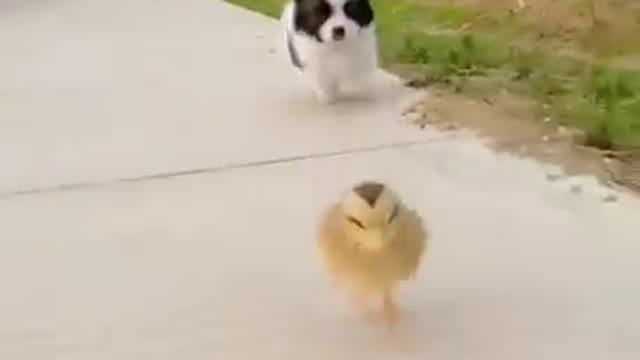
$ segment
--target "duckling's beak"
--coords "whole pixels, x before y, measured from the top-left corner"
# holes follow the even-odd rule
[[[366,240],[364,244],[363,244],[367,249],[372,250],[378,250],[382,248],[386,245],[386,236],[384,231],[380,228],[374,228],[368,230],[366,236]]]

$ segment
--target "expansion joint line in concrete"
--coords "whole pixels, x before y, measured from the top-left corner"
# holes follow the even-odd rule
[[[124,178],[119,178],[102,181],[73,183],[15,191],[0,192],[0,200],[13,197],[49,193],[69,191],[129,182],[138,182],[179,177],[192,175],[213,173],[223,171],[266,166],[280,164],[299,162],[309,160],[345,156],[363,153],[380,151],[397,148],[404,148],[427,143],[433,140],[424,140],[422,141],[410,141],[391,143],[373,146],[356,148],[334,151],[279,158],[254,161],[210,167],[199,168],[187,170],[153,174]]]

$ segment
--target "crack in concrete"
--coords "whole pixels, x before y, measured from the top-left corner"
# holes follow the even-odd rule
[[[398,142],[378,145],[320,153],[316,153],[271,159],[252,161],[239,163],[177,171],[113,179],[101,181],[92,181],[72,183],[21,190],[4,192],[0,192],[0,200],[22,196],[63,192],[104,186],[121,183],[138,182],[172,178],[240,169],[266,166],[324,158],[328,158],[362,153],[373,152],[397,148],[406,148],[412,146],[424,144],[427,142],[431,142],[435,139],[425,139],[427,140]]]

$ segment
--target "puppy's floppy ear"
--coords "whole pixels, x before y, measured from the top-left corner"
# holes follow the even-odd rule
[[[362,27],[367,26],[373,21],[374,17],[374,12],[369,0],[353,0],[346,3],[344,9],[347,16],[351,19],[355,21]]]

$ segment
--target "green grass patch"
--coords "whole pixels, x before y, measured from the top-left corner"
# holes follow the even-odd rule
[[[283,6],[287,2],[284,0],[225,0],[226,2],[240,6],[272,17],[279,17]]]
[[[542,42],[531,41],[531,31],[514,17],[495,18],[471,9],[446,5],[434,5],[426,1],[412,0],[371,0],[376,11],[381,60],[384,66],[392,69],[397,66],[412,67],[414,75],[423,77],[429,82],[445,83],[458,91],[465,91],[466,85],[478,80],[484,83],[495,83],[495,92],[507,88],[538,100],[546,114],[564,124],[581,129],[586,133],[587,144],[601,148],[619,148],[640,147],[640,73],[595,63],[594,57],[579,58],[562,55]],[[227,0],[227,1],[277,18],[286,0]],[[467,32],[468,24],[483,16],[483,25]],[[497,80],[487,82],[488,77]]]

